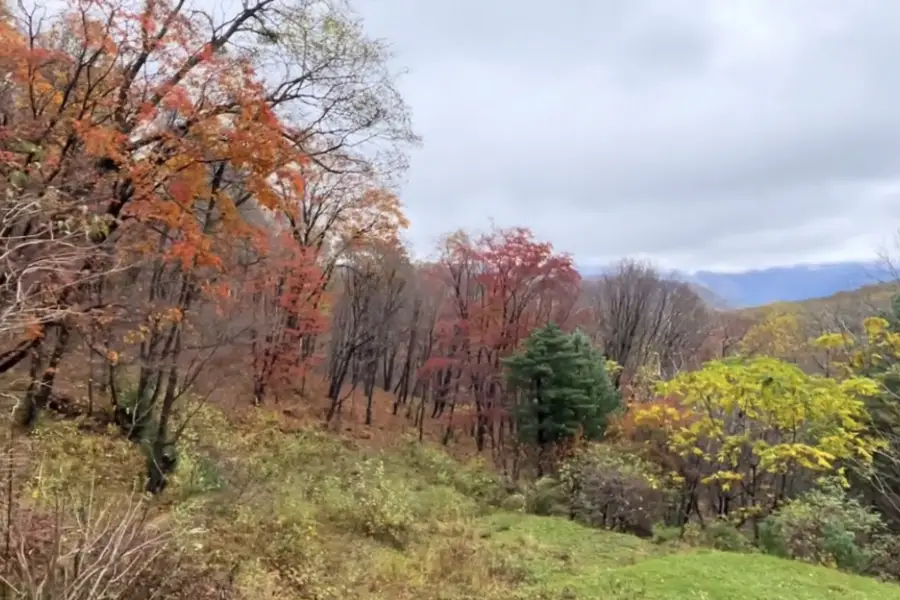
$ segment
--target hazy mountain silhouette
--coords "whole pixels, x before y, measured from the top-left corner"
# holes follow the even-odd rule
[[[863,286],[891,280],[893,277],[886,265],[878,261],[864,262],[830,263],[779,267],[731,273],[700,271],[690,274],[678,273],[677,277],[693,285],[700,295],[712,305],[718,308],[738,308],[762,305],[778,301],[797,301],[829,296],[838,292],[856,289]],[[605,269],[595,268],[581,271],[587,276],[601,275]]]
[[[762,305],[778,301],[801,301],[806,299],[830,296],[838,292],[856,289],[860,287],[890,280],[892,276],[886,265],[874,261],[790,266],[748,271],[740,273],[717,273],[700,271],[691,275],[689,279],[709,289],[717,296],[733,307],[742,307]]]

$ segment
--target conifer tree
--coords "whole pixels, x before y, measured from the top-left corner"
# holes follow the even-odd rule
[[[620,398],[607,377],[602,355],[592,347],[587,337],[581,333],[567,334],[553,323],[533,332],[527,339],[522,350],[505,361],[508,372],[508,386],[517,398],[516,413],[519,441],[544,450],[562,441],[573,438],[580,430],[587,439],[597,439],[603,435],[608,415],[620,405]]]

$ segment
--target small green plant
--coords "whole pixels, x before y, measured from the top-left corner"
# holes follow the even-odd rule
[[[529,513],[542,516],[564,515],[569,512],[565,490],[562,484],[554,478],[548,476],[539,479],[527,488],[525,496],[525,510]]]
[[[724,519],[716,519],[707,525],[705,529],[702,531],[703,545],[718,550],[732,552],[750,552],[755,550],[752,540],[746,535],[737,529],[734,524]]]
[[[663,524],[655,524],[652,529],[653,537],[653,541],[658,544],[666,544],[680,541],[682,537],[682,530],[680,527],[670,526]]]
[[[334,520],[345,523],[354,529],[374,539],[402,548],[410,541],[414,526],[415,518],[410,502],[411,491],[402,482],[389,479],[386,474],[384,462],[376,459],[366,459],[361,462],[347,481],[332,480],[334,488],[342,491],[329,498],[330,504],[329,509]]]
[[[879,516],[860,504],[855,498],[848,497],[838,481],[831,479],[821,481],[820,486],[787,503],[765,520],[761,526],[760,544],[763,550],[771,554],[853,571],[864,571],[871,559],[870,544],[882,526]]]

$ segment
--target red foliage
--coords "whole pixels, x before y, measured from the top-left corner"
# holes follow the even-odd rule
[[[536,241],[529,230],[521,228],[495,230],[474,239],[461,232],[447,238],[441,258],[430,274],[440,284],[438,318],[433,332],[435,340],[432,354],[423,370],[427,373],[439,372],[444,386],[442,393],[455,403],[459,400],[471,402],[475,406],[478,437],[490,421],[506,416],[506,408],[497,404],[502,388],[502,359],[512,354],[532,330],[552,322],[568,327],[578,293],[580,278],[569,255],[555,253],[551,244]]]
[[[250,341],[249,362],[253,381],[255,401],[261,403],[270,389],[276,393],[297,385],[305,376],[316,358],[310,353],[304,352],[304,341],[326,330],[328,323],[321,310],[324,274],[316,265],[315,250],[300,246],[287,231],[276,235],[264,259],[249,269],[242,289],[237,291],[241,298],[249,299],[250,307],[245,300],[237,305],[252,316],[248,325]]]

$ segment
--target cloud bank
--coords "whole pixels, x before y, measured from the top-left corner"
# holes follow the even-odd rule
[[[566,0],[553,6],[528,0],[450,1],[382,0],[358,5],[370,31],[391,41],[399,63],[411,69],[401,84],[425,144],[415,152],[403,195],[413,226],[409,236],[417,254],[430,254],[440,235],[457,227],[484,229],[490,223],[527,226],[584,265],[598,265],[623,256],[650,258],[666,268],[736,270],[797,263],[871,259],[893,235],[900,212],[900,76],[892,63],[900,50],[900,3],[890,0],[797,0],[787,3],[774,0]]]

